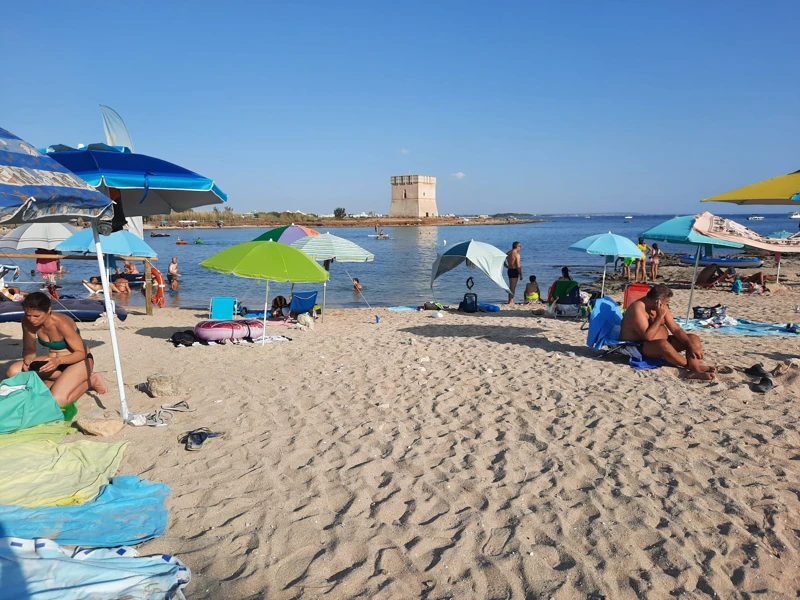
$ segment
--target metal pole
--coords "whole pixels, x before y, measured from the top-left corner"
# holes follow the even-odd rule
[[[779,278],[780,274],[781,262],[782,258],[778,260],[777,268],[776,281],[777,284],[780,284],[780,280]]]
[[[146,314],[149,316],[153,316],[152,297],[152,270],[150,260],[145,259],[144,263],[145,281]]]
[[[687,309],[687,314],[685,322],[688,324],[691,312],[693,296],[697,274],[700,256],[700,245],[698,245],[696,251],[696,255],[695,260],[694,269],[690,291],[690,295],[689,302]]]
[[[326,281],[324,282],[323,283],[323,298],[322,313],[322,317],[321,322],[324,323],[324,319],[326,307],[326,293],[327,281]]]
[[[269,280],[265,280],[266,285],[265,298],[265,303],[263,323],[262,346],[265,345],[265,341],[267,330],[267,314],[268,304],[269,284]]]
[[[607,264],[605,261],[605,256],[604,259],[604,268],[602,280],[601,295],[602,298],[604,295],[604,289],[606,277]]]
[[[113,299],[112,301],[110,286],[104,263],[100,239],[96,220],[92,220],[92,228],[98,264],[100,271],[101,281],[104,294],[104,300],[109,326],[110,335],[120,399],[121,415],[123,422],[127,422],[129,414],[125,393],[124,383],[115,326],[115,313]]]

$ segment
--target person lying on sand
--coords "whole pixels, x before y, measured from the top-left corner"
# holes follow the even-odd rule
[[[642,342],[641,354],[649,358],[661,358],[673,365],[687,370],[687,378],[691,379],[710,380],[715,378],[715,369],[700,363],[704,356],[700,340],[696,335],[684,332],[676,323],[669,309],[669,303],[674,293],[666,285],[659,284],[652,287],[645,297],[632,303],[625,312],[621,325],[620,340]]]

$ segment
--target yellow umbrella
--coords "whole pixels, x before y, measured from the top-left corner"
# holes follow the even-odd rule
[[[729,192],[703,199],[702,202],[730,202],[742,205],[796,205],[800,206],[800,169],[798,171],[749,185]]]

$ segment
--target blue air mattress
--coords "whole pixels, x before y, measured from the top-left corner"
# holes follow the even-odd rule
[[[484,302],[478,302],[478,310],[484,312],[500,312],[500,306]]]
[[[94,322],[105,312],[105,306],[102,301],[89,299],[61,299],[52,301],[52,312],[64,314],[79,322]],[[21,302],[12,302],[0,302],[0,322],[21,322],[24,313]],[[123,322],[128,316],[125,307],[115,304],[115,314]]]

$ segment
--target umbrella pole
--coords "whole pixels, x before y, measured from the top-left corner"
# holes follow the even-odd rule
[[[780,258],[777,265],[776,282],[776,284],[780,284],[780,280],[779,278],[780,276],[781,260]]]
[[[324,323],[324,319],[326,302],[326,295],[327,281],[326,281],[324,282],[323,283],[323,298],[322,313],[322,317],[321,322]]]
[[[269,280],[265,280],[266,285],[265,298],[265,303],[263,323],[262,346],[265,345],[265,341],[267,329],[267,312],[268,304],[269,284]]]
[[[115,313],[109,281],[104,262],[99,234],[97,226],[97,220],[92,220],[92,228],[98,264],[99,265],[105,305],[108,322],[117,381],[120,399],[121,415],[123,422],[127,422],[129,414],[125,391],[119,351],[115,326]]]
[[[685,322],[688,325],[690,316],[694,291],[698,268],[700,256],[700,250],[701,248],[698,244],[696,251],[695,261],[693,274],[691,286],[690,291],[689,303],[687,309],[687,314]]]
[[[606,277],[607,263],[605,260],[605,256],[604,258],[604,268],[602,280],[601,293],[601,297],[605,296],[604,295],[604,290]]]

